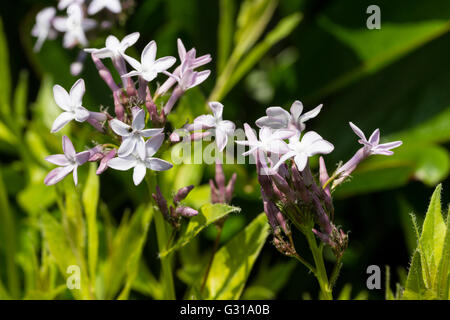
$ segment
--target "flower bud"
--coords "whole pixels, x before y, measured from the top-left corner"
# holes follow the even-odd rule
[[[175,212],[176,212],[177,215],[181,215],[181,216],[189,218],[197,215],[198,213],[198,211],[192,208],[184,206],[179,206],[181,207],[177,207]]]
[[[178,190],[177,194],[173,197],[173,201],[176,206],[180,201],[182,201],[186,198],[189,193],[194,187],[195,186],[191,185],[182,188]]]

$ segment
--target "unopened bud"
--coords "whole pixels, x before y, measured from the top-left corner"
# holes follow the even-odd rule
[[[195,186],[191,185],[189,186],[184,187],[180,189],[179,189],[175,196],[173,197],[173,201],[176,206],[180,201],[182,201],[186,198],[189,193],[194,187]]]
[[[184,206],[181,206],[176,208],[176,214],[185,217],[189,218],[197,215],[198,213],[198,211],[192,208]]]

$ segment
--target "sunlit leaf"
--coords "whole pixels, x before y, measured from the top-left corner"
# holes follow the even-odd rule
[[[201,231],[206,227],[229,214],[240,211],[239,208],[223,204],[204,204],[200,209],[198,215],[195,216],[189,219],[189,221],[185,229],[181,232],[180,236],[174,245],[165,251],[160,252],[160,257],[163,257],[187,244],[193,238]]]

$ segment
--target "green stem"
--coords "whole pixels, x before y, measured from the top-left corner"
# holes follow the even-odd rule
[[[329,285],[328,278],[322,253],[323,253],[323,245],[318,246],[316,240],[312,231],[308,230],[305,234],[311,251],[312,253],[316,268],[316,272],[315,275],[318,281],[320,286],[323,299],[329,300],[333,300],[331,286]]]
[[[161,267],[162,269],[161,274],[164,290],[165,295],[165,299],[170,300],[175,300],[176,298],[173,278],[171,260],[171,255],[166,255],[168,256],[160,257],[161,261]],[[162,214],[159,210],[155,210],[154,219],[159,252],[166,251],[169,238],[169,234],[167,229],[167,225],[163,218]],[[149,189],[150,197],[152,202],[154,201],[151,195],[155,190],[156,180],[156,176],[150,172],[150,174],[146,176],[146,181]]]

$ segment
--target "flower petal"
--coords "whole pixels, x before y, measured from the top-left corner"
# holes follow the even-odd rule
[[[71,104],[71,100],[69,95],[67,91],[62,87],[59,85],[55,85],[53,88],[53,92],[55,101],[58,106],[65,111],[72,111],[73,109],[73,105]]]
[[[376,129],[372,134],[369,139],[369,143],[372,145],[377,145],[379,144],[380,136],[380,130],[378,129]]]
[[[89,118],[90,114],[90,113],[88,110],[83,107],[76,107],[74,111],[75,116],[75,120],[79,122],[83,122],[87,120]]]
[[[153,69],[157,72],[161,72],[164,71],[168,69],[174,65],[176,61],[176,58],[171,56],[165,56],[167,57],[163,57],[156,60],[153,65]]]
[[[78,165],[81,165],[88,161],[91,155],[92,154],[88,151],[85,151],[78,153],[75,155],[75,159]]]
[[[72,87],[70,91],[70,96],[72,104],[72,106],[81,106],[83,97],[85,92],[85,84],[83,79],[79,79]]]
[[[303,111],[303,105],[301,101],[297,100],[291,105],[290,111],[292,116],[295,122],[296,121],[298,120],[300,116]]]
[[[304,114],[300,116],[300,122],[304,122],[317,116],[320,112],[323,106],[321,103],[320,105],[313,109],[314,110],[309,111]]]
[[[318,154],[327,154],[331,153],[334,149],[334,145],[329,142],[325,140],[321,139],[322,140],[317,140],[312,144],[308,150],[308,155],[311,156]]]
[[[134,137],[132,138],[136,140],[136,144],[135,148],[140,159],[145,160],[146,156],[146,148],[144,139],[141,137]]]
[[[112,119],[109,123],[110,126],[113,131],[120,136],[124,137],[128,137],[131,133],[131,131],[130,133],[131,127],[128,125],[119,120],[115,119]]]
[[[60,181],[66,176],[74,169],[74,165],[68,165],[70,166],[59,167],[52,170],[48,173],[44,180],[44,183],[49,186],[49,185],[53,185],[59,182]]]
[[[180,40],[178,37],[177,42],[178,53],[181,61],[185,61],[186,51],[184,44],[183,45],[181,38]]]
[[[107,0],[109,1],[105,1],[105,7],[111,12],[117,14],[121,12],[122,11],[122,7],[120,1],[118,0]]]
[[[76,152],[74,147],[71,141],[68,137],[64,135],[62,138],[62,145],[63,151],[65,155],[68,159],[75,159]]]
[[[158,134],[153,136],[153,137],[146,141],[145,145],[146,151],[146,156],[149,157],[153,156],[159,149],[161,146],[164,140],[164,134],[162,133]]]
[[[136,112],[133,114],[132,127],[135,130],[142,130],[145,126],[145,113],[144,109],[140,109],[140,110]]]
[[[224,106],[219,102],[211,102],[210,101],[209,106],[213,113],[215,119],[222,119],[223,110]]]
[[[145,129],[140,131],[140,132],[143,137],[149,137],[154,136],[162,132],[163,130],[163,128],[153,128],[149,129]]]
[[[151,68],[153,65],[155,61],[156,56],[157,48],[156,42],[153,40],[147,44],[143,51],[141,55],[141,62],[144,68]]]
[[[133,181],[136,186],[140,184],[144,178],[146,173],[146,167],[143,163],[139,163],[134,167],[133,174]]]
[[[113,52],[119,50],[120,48],[120,42],[117,37],[116,37],[113,35],[109,35],[106,39],[105,43],[106,47],[107,48],[113,51]]]
[[[57,117],[53,123],[51,131],[53,133],[57,132],[62,129],[65,125],[75,118],[75,114],[72,112],[63,112]]]
[[[307,162],[308,158],[306,154],[304,153],[300,153],[302,154],[297,154],[294,158],[294,160],[299,171],[303,171],[305,169]]]
[[[349,122],[349,124],[354,132],[355,132],[356,135],[362,139],[362,140],[367,141],[367,140],[364,134],[361,129],[359,129],[356,125],[351,122]]]
[[[129,136],[131,137],[125,137],[122,142],[118,150],[118,153],[120,157],[124,157],[130,155],[134,150],[136,146],[136,142],[140,139],[133,136]]]
[[[157,158],[147,158],[146,160],[146,164],[147,168],[148,168],[155,171],[164,171],[172,168],[173,166],[170,162]]]
[[[227,135],[231,135],[234,133],[235,129],[235,125],[232,121],[226,120],[222,120],[217,126],[217,128],[219,128],[224,131]]]
[[[75,186],[77,185],[78,181],[77,170],[78,166],[76,165],[74,165],[73,170],[73,178]]]
[[[129,157],[117,157],[112,159],[107,162],[107,166],[111,168],[116,170],[125,171],[135,167],[136,163],[136,159],[131,156],[127,156]]]
[[[70,164],[70,163],[64,154],[54,154],[56,155],[51,155],[46,157],[45,160],[53,164],[60,166],[66,166]]]
[[[215,126],[215,118],[211,115],[207,114],[209,115],[202,115],[195,118],[193,124],[194,130],[198,130],[212,128]]]
[[[124,49],[127,48],[135,44],[138,40],[140,36],[140,33],[138,32],[134,32],[124,37],[121,42],[122,50],[126,50]]]
[[[389,150],[400,146],[404,143],[401,141],[393,141],[395,142],[391,142],[377,145],[376,148],[377,150],[381,150],[381,149],[385,150]]]
[[[140,72],[142,71],[142,66],[140,62],[133,58],[127,55],[123,54],[124,59],[137,71]],[[124,74],[123,77],[125,76]],[[130,75],[133,76],[135,75]]]
[[[219,151],[223,151],[223,150],[227,144],[228,140],[228,136],[226,132],[220,127],[217,127],[215,131],[215,140]]]

